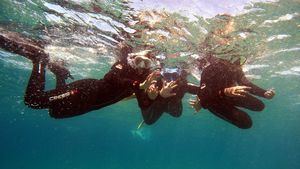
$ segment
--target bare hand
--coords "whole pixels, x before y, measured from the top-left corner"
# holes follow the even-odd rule
[[[271,99],[275,96],[275,92],[274,89],[270,89],[268,90],[264,93],[264,97],[267,99]]]
[[[163,98],[167,98],[173,96],[177,95],[175,94],[177,93],[171,93],[173,89],[177,87],[178,86],[175,81],[172,81],[168,83],[169,82],[163,81],[163,86],[161,90],[160,89],[160,94]]]
[[[155,71],[153,72],[147,76],[146,80],[142,83],[140,85],[140,89],[146,90],[145,89],[149,88],[149,87],[153,81],[154,80],[159,76],[159,72],[157,71]]]
[[[159,92],[158,88],[155,84],[156,82],[155,80],[155,83],[151,84],[147,90],[147,94],[150,99],[153,100],[157,98],[155,97],[157,97]]]
[[[224,94],[229,97],[245,97],[246,95],[247,93],[248,95],[250,88],[251,90],[251,87],[245,86],[235,86],[233,87],[225,88],[224,90]]]
[[[200,99],[197,97],[196,96],[195,100],[191,99],[190,98],[189,103],[193,109],[197,112],[199,112],[200,111],[202,107],[200,103]]]

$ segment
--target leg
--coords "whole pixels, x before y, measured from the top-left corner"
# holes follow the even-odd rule
[[[60,88],[66,85],[66,84],[65,80],[69,78],[74,79],[70,73],[70,72],[66,67],[65,68],[66,64],[63,60],[59,60],[52,62],[48,63],[48,67],[51,72],[55,74],[56,78],[56,88]]]
[[[182,114],[182,104],[181,100],[177,99],[175,99],[170,101],[169,100],[166,112],[170,114],[171,116],[176,117],[180,117]]]
[[[12,52],[23,56],[31,60],[31,61],[36,63],[42,61],[46,63],[49,59],[47,54],[45,53],[44,48],[42,42],[37,42],[27,38],[15,32],[11,32],[3,29],[0,26],[0,48],[2,48],[10,52]],[[51,71],[56,75],[57,81],[57,87],[61,87],[61,86],[65,85],[65,81],[68,77],[72,78],[68,70],[61,66],[57,66],[60,64],[53,63],[49,63],[48,66],[50,70]]]
[[[251,128],[252,124],[252,120],[251,119],[246,112],[243,111],[238,109],[235,107],[230,105],[226,105],[221,103],[222,104],[214,105],[211,106],[207,109],[215,115],[221,118],[238,127],[242,129],[246,129]]]
[[[98,86],[103,86],[101,87],[106,88],[105,84],[101,81],[93,79],[88,79],[77,81],[63,87],[48,91],[44,91],[45,85],[45,68],[46,64],[42,62],[33,63],[33,68],[31,76],[29,80],[25,95],[25,104],[32,108],[37,109],[49,108],[50,116],[56,118],[60,118],[71,117],[86,113],[90,110],[93,104],[97,97],[98,91]],[[84,103],[81,102],[84,100]]]
[[[149,125],[153,124],[154,123],[160,118],[164,111],[163,104],[157,103],[159,102],[154,102],[151,106],[146,109],[142,110],[142,115],[145,123]]]
[[[62,90],[55,90],[44,92],[45,86],[45,69],[46,65],[47,64],[42,61],[38,61],[40,62],[33,62],[33,67],[32,71],[27,87],[25,94],[24,100],[26,105],[30,106],[29,107],[37,109],[50,108],[50,102],[49,98],[53,96],[54,95],[56,95],[60,92],[65,92]],[[63,85],[58,83],[65,83],[64,79],[60,78],[57,79],[57,84],[61,85]]]
[[[150,108],[146,110],[142,110],[142,113],[144,121],[147,125],[151,125],[155,123],[161,116],[163,113],[163,111],[158,112],[154,112],[150,109],[152,108]]]
[[[0,27],[0,48],[2,48],[10,52],[18,54],[23,56],[33,61],[38,61],[42,59],[47,60],[48,60],[48,56],[44,51],[42,43],[37,42],[27,38],[17,33],[8,31],[5,30]]]
[[[49,102],[45,96],[44,98],[45,79],[45,68],[46,64],[42,62],[33,62],[33,68],[31,76],[28,83],[26,91],[24,100],[26,105],[30,106],[29,107],[38,109],[47,108],[49,107]]]
[[[108,88],[105,82],[95,79],[87,79],[76,81],[67,85],[62,88],[58,88],[53,90],[47,91],[43,91],[44,85],[43,87],[44,82],[40,79],[32,76],[29,82],[25,97],[25,103],[32,108],[39,109],[45,108],[49,108],[49,115],[54,118],[64,118],[77,116],[99,108],[104,107],[100,104],[104,104],[108,101],[104,98],[110,93],[105,90],[103,90]],[[38,83],[37,80],[41,80]]]
[[[261,111],[263,110],[265,106],[263,102],[255,97],[249,94],[247,94],[246,97],[227,97],[225,98],[226,102],[227,102],[236,106],[246,108],[253,111]]]

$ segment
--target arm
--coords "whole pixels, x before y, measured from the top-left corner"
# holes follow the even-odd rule
[[[250,87],[249,92],[254,95],[260,96],[261,97],[265,97],[265,93],[267,92],[266,90],[259,87],[251,82],[246,78],[244,73],[240,67],[239,70],[240,68],[239,72],[237,81],[238,79],[238,84]]]
[[[122,101],[125,101],[130,100],[136,98],[136,96],[134,92],[132,95],[128,97],[123,99]]]
[[[103,80],[104,80],[109,83],[108,84],[112,85],[121,86],[128,86],[128,87],[133,89],[137,85],[135,81],[135,80],[127,78],[123,76],[123,71],[127,71],[124,65],[120,63],[116,63],[118,64],[113,65],[110,71],[104,76]]]
[[[192,94],[197,95],[199,90],[200,90],[200,87],[196,85],[191,83],[187,83],[186,90],[188,93]]]

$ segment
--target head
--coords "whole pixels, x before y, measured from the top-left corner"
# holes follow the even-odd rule
[[[149,58],[153,58],[152,57],[150,53],[150,50],[145,50],[140,52],[134,53],[130,53],[128,56],[128,62],[131,67],[137,70],[140,75],[146,71],[148,71],[152,68],[153,64],[152,60]]]

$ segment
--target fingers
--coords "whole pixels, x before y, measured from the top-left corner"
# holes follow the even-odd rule
[[[190,101],[188,102],[193,104],[197,102],[196,100],[188,100]]]
[[[153,80],[159,75],[157,71],[155,71],[151,73],[147,76],[146,80],[151,81]]]
[[[178,85],[176,84],[172,86],[170,86],[172,90],[173,89],[176,88]]]
[[[246,94],[250,93],[249,92],[244,90],[237,90],[239,91],[235,92],[235,94],[244,96],[245,98]]]
[[[233,95],[235,96],[242,97],[246,97],[246,95],[238,93],[234,93]]]
[[[234,91],[231,93],[233,97],[245,97],[248,92],[244,91],[240,91],[242,90],[238,91]]]
[[[275,94],[275,90],[276,89],[272,88],[267,91],[273,94]]]
[[[244,90],[250,90],[252,88],[248,86],[237,86],[237,89]]]
[[[170,96],[176,96],[176,93],[170,93]]]
[[[168,88],[173,89],[177,87],[178,86],[175,81],[170,81],[172,82],[166,83],[166,86],[164,87]]]
[[[191,102],[189,102],[189,105],[192,107],[194,107],[195,103]]]
[[[163,87],[167,86],[167,84],[168,84],[166,80],[163,79],[162,81],[163,83]]]
[[[245,86],[237,86],[230,88],[233,90],[230,90],[230,95],[234,97],[246,97],[246,95],[250,92],[248,91],[252,88],[251,87]]]
[[[171,96],[176,96],[176,93],[168,93],[164,95],[164,98],[173,97]]]
[[[153,75],[154,72],[152,72],[152,73],[148,75],[145,81],[149,81]]]
[[[270,99],[272,99],[275,95],[275,91],[272,89],[268,89],[270,90],[266,91],[264,95],[265,95],[265,98]]]

